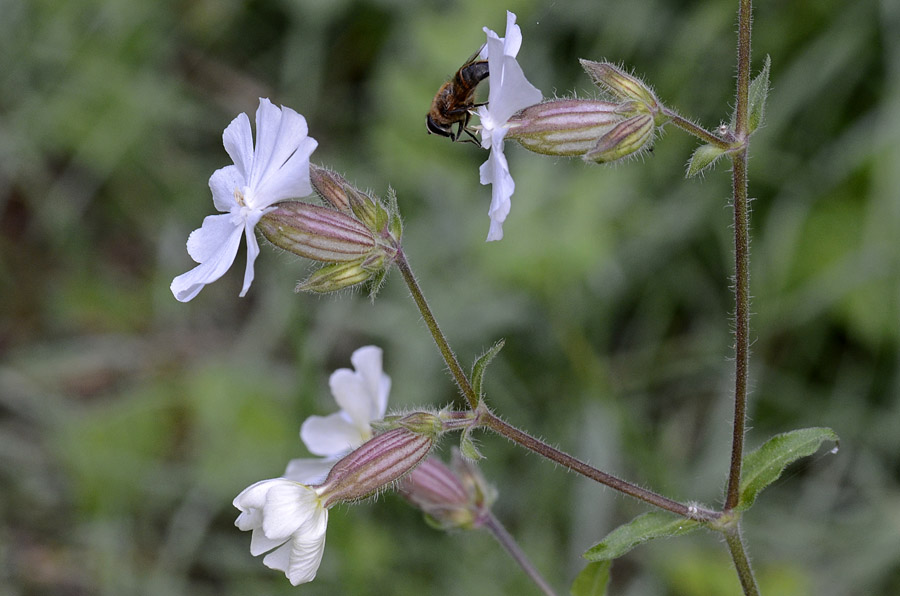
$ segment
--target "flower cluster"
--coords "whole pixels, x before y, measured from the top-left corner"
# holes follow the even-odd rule
[[[421,463],[431,450],[439,433],[440,423],[434,414],[416,413],[400,418],[397,427],[372,437],[371,422],[384,417],[391,380],[381,369],[382,355],[380,348],[369,346],[355,350],[351,358],[355,370],[339,369],[330,378],[331,391],[341,410],[326,417],[312,416],[301,426],[301,438],[309,450],[322,458],[291,460],[283,477],[257,482],[240,493],[234,500],[234,506],[241,511],[235,523],[240,530],[251,531],[251,553],[256,556],[266,553],[263,561],[266,566],[284,572],[293,585],[313,581],[323,554],[329,508],[337,503],[356,501],[391,486]]]
[[[215,207],[222,214],[205,217],[201,227],[190,234],[187,244],[188,253],[199,265],[172,280],[171,290],[178,301],[189,302],[208,284],[218,280],[233,264],[243,235],[247,244],[247,260],[241,297],[245,296],[254,278],[254,263],[260,251],[255,232],[257,228],[274,245],[300,256],[327,264],[300,285],[299,289],[320,292],[335,291],[382,275],[395,255],[401,233],[398,215],[389,212],[374,198],[358,191],[337,175],[310,164],[309,159],[318,142],[308,136],[306,118],[288,107],[276,107],[267,99],[261,97],[256,119],[256,141],[255,146],[248,116],[242,113],[223,132],[224,147],[234,163],[214,172],[209,181]],[[311,195],[315,188],[328,206],[321,207],[293,200]],[[353,195],[354,201],[335,202],[334,196],[337,191]]]

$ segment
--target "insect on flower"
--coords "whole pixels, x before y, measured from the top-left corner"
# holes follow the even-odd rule
[[[470,137],[462,140],[480,144],[468,126],[471,110],[481,105],[474,102],[474,96],[478,84],[489,76],[488,60],[479,59],[483,46],[458,69],[453,77],[442,85],[433,99],[431,107],[426,117],[427,132],[450,138],[452,142],[458,140],[463,132]],[[453,130],[453,125],[458,125],[457,130]]]

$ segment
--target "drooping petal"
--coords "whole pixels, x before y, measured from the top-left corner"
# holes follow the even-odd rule
[[[231,214],[207,216],[200,228],[190,234],[187,245],[188,252],[200,265],[181,275],[174,278],[170,288],[176,298],[182,302],[187,302],[197,295],[205,285],[219,279],[233,263],[237,253],[243,228],[234,226]]]
[[[290,562],[286,574],[293,586],[312,581],[315,577],[324,552],[328,514],[327,510],[319,509],[304,525],[300,532],[296,533],[291,543],[291,549]]]
[[[324,417],[320,416],[309,416],[301,426],[301,438],[308,449],[313,454],[330,458],[345,454],[360,445],[367,437],[362,435],[360,428],[350,420],[345,412],[341,411]]]
[[[237,205],[235,197],[235,191],[241,191],[245,186],[245,178],[242,176],[238,167],[234,165],[230,165],[219,169],[215,171],[209,180],[209,186],[213,195],[213,199],[216,209],[222,212],[229,212]]]
[[[287,479],[309,485],[317,485],[322,483],[336,460],[331,458],[299,458],[290,460],[283,475]]]
[[[253,168],[254,154],[252,134],[249,119],[245,113],[240,113],[228,126],[223,133],[223,144],[228,154],[237,168],[240,175],[244,180],[249,180],[249,174]]]
[[[239,296],[244,297],[249,289],[255,276],[254,267],[255,261],[260,252],[259,246],[255,234],[254,229],[256,224],[262,216],[263,212],[254,212],[249,215],[245,225],[245,234],[247,242],[247,261],[246,265],[243,285]]]
[[[489,209],[490,227],[487,241],[501,240],[503,236],[502,225],[509,213],[511,205],[510,199],[515,189],[515,183],[509,172],[508,163],[503,152],[503,134],[494,136],[494,143],[487,161],[483,163],[480,169],[480,180],[482,184],[492,184],[492,201]]]

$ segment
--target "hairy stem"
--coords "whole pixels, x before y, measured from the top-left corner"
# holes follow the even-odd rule
[[[759,592],[753,572],[741,537],[740,526],[738,523],[724,533],[734,564],[740,580],[743,591],[746,596],[759,596]]]
[[[735,271],[734,276],[735,308],[735,378],[732,448],[724,511],[729,511],[738,505],[746,419],[749,352],[749,258],[749,207],[747,169],[749,69],[751,13],[751,0],[740,0],[736,116],[736,138],[745,146],[732,155],[733,209]]]
[[[549,583],[543,578],[521,549],[518,544],[501,523],[492,513],[488,512],[487,516],[483,520],[484,526],[495,538],[499,543],[546,596],[556,596],[556,595]]]
[[[479,398],[476,394],[471,384],[430,309],[423,293],[420,288],[410,267],[405,254],[402,249],[398,249],[396,263],[423,318],[443,358],[455,380],[461,392],[465,396],[470,408],[474,410],[477,406]]]
[[[675,112],[667,108],[663,108],[663,112],[670,120],[673,125],[699,138],[707,143],[723,149],[729,149],[732,145],[728,140],[724,139],[700,126],[691,121],[686,119]]]
[[[718,513],[695,505],[687,505],[670,499],[601,471],[579,460],[508,424],[482,407],[478,421],[486,427],[514,442],[568,469],[632,497],[684,517],[704,522],[718,518]]]

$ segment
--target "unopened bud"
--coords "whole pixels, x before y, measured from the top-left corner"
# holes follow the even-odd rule
[[[598,87],[621,100],[636,100],[646,105],[649,110],[655,114],[661,110],[657,99],[651,88],[638,78],[607,62],[598,62],[582,59],[580,61],[582,66]]]
[[[366,281],[372,277],[375,272],[363,266],[362,261],[356,261],[347,263],[337,263],[325,266],[317,270],[306,279],[297,284],[295,291],[300,292],[305,291],[319,293],[327,293],[348,288]]]
[[[376,246],[376,241],[371,231],[351,217],[335,210],[299,202],[283,202],[263,216],[257,226],[261,232],[272,244],[297,255],[322,262],[339,263],[357,261],[369,255]]]
[[[361,222],[371,231],[375,233],[380,233],[388,223],[390,219],[388,213],[375,197],[357,188],[337,173],[320,166],[310,165],[310,179],[313,187],[322,199],[340,211],[355,218]]]
[[[652,141],[655,128],[653,116],[647,113],[643,113],[624,120],[601,138],[595,147],[584,155],[585,160],[600,163],[607,163],[616,161],[635,154],[645,148]]]
[[[431,524],[440,529],[446,530],[456,528],[470,529],[479,527],[489,515],[490,508],[496,496],[496,491],[485,480],[473,463],[465,461],[460,455],[458,450],[454,450],[453,459],[449,467],[435,457],[429,458],[402,480],[399,489],[400,494],[412,504],[422,510]]]
[[[318,491],[324,508],[336,503],[360,500],[388,487],[409,473],[425,459],[435,443],[435,437],[414,432],[404,428],[398,428],[376,436],[337,462],[333,467]]]
[[[509,130],[506,137],[516,140],[526,148],[537,153],[552,155],[569,156],[583,155],[595,147],[599,139],[624,119],[618,104],[603,101],[572,99],[561,99],[548,101],[528,107],[511,117]]]

